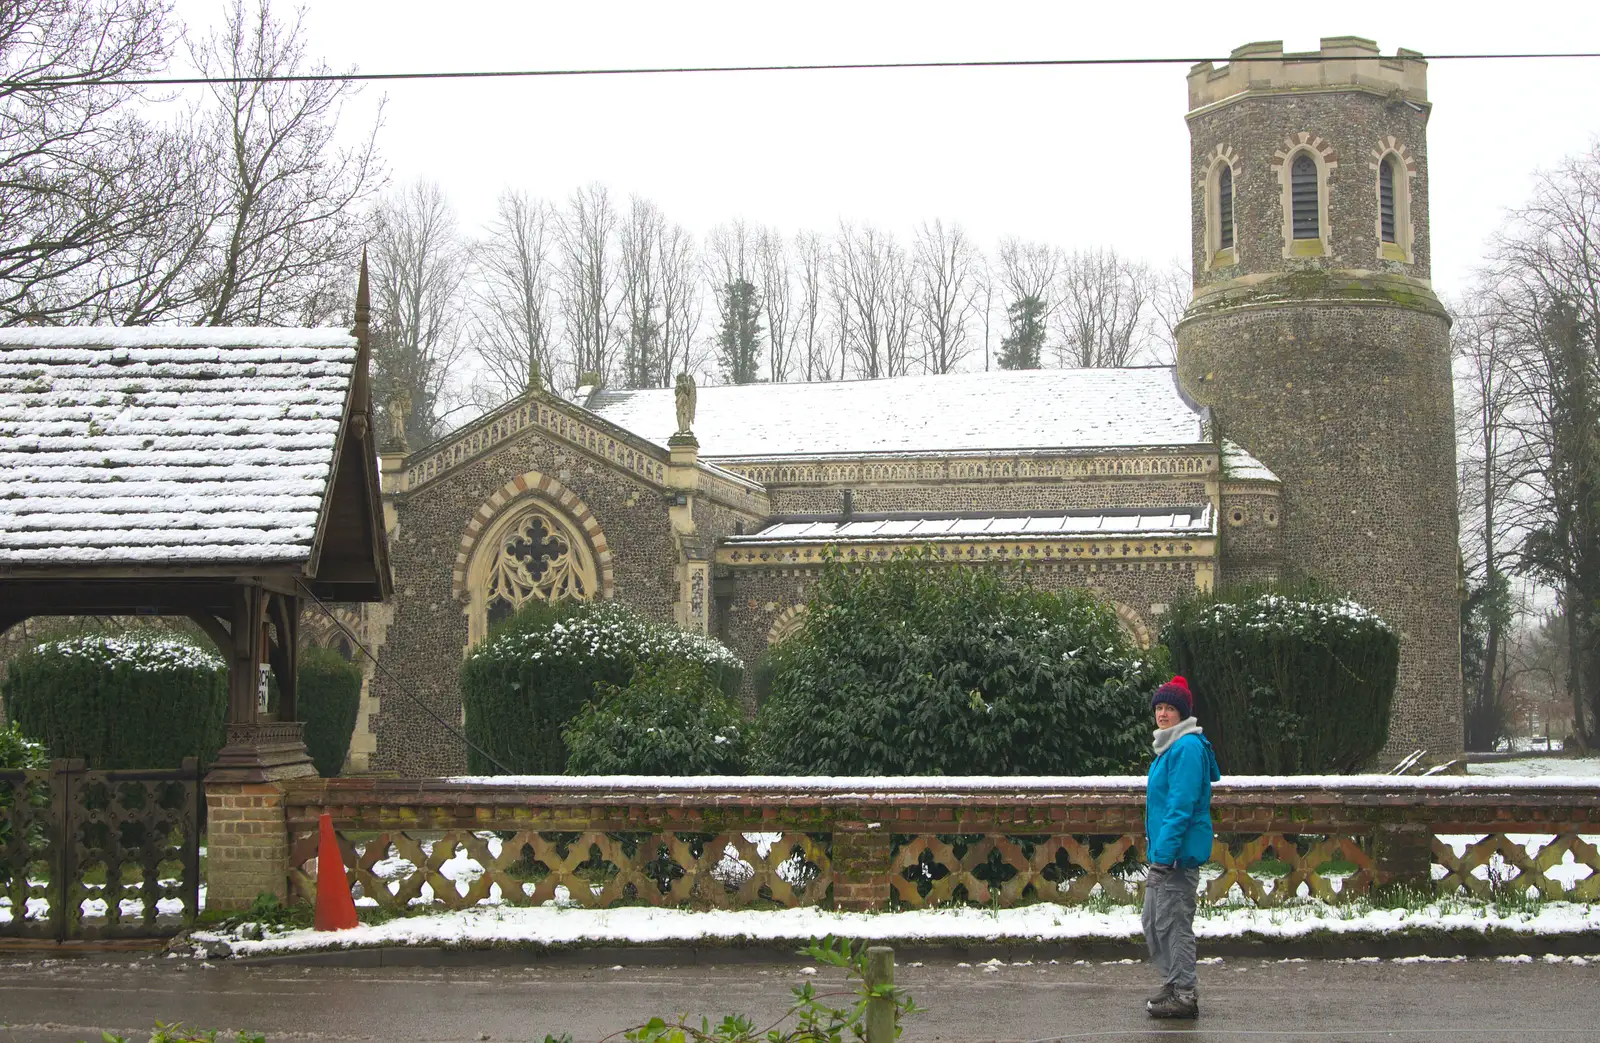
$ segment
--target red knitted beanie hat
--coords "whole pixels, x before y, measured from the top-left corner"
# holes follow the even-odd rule
[[[1151,708],[1163,703],[1174,706],[1185,719],[1193,715],[1193,698],[1185,678],[1180,675],[1176,675],[1156,689],[1151,698]]]

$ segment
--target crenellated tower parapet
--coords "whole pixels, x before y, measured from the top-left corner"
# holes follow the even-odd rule
[[[1397,93],[1401,99],[1427,105],[1426,62],[1420,52],[1399,48],[1394,56],[1383,56],[1374,41],[1352,36],[1323,37],[1316,52],[1284,52],[1281,40],[1249,43],[1232,50],[1229,62],[1219,67],[1208,61],[1193,66],[1188,76],[1189,108],[1193,111],[1250,94],[1269,93],[1364,90],[1386,97]]]

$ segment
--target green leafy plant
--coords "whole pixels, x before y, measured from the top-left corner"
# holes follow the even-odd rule
[[[757,763],[775,773],[858,775],[927,774],[1100,774],[1140,770],[1149,754],[1148,692],[1156,682],[1158,663],[1135,648],[1110,606],[1088,591],[1045,592],[1031,587],[1021,566],[957,566],[923,551],[869,569],[832,560],[823,571],[803,629],[771,655],[771,685],[758,717]]]
[[[674,775],[741,774],[746,767],[746,723],[738,704],[713,684],[699,665],[678,660],[641,664],[629,685],[598,684],[598,699],[585,704],[562,734],[568,750],[567,772],[571,774],[631,774]]]
[[[44,745],[26,738],[17,723],[13,722],[0,730],[0,771],[43,770],[49,766],[49,755]],[[0,783],[0,852],[5,851],[12,840],[12,821],[4,813],[13,806],[17,793],[24,793],[30,806],[42,808],[49,805],[50,795],[47,785],[24,782],[18,784]],[[24,836],[31,851],[43,850],[47,841],[42,825],[35,824]],[[9,887],[12,877],[12,862],[0,856],[0,887]]]
[[[26,737],[17,723],[13,722],[0,730],[0,770],[41,770],[48,767],[50,758],[45,744],[31,740]],[[6,799],[5,791],[0,791],[0,802]]]
[[[1370,610],[1342,595],[1308,583],[1283,587],[1243,586],[1196,596],[1174,606],[1161,632],[1176,671],[1186,676],[1196,697],[1195,713],[1215,747],[1224,773],[1286,774],[1354,771],[1371,762],[1386,742],[1399,661],[1399,639],[1394,630]]]
[[[45,642],[11,660],[7,669],[2,691],[9,716],[27,733],[40,739],[54,757],[81,757],[95,770],[178,767],[184,757],[198,757],[202,765],[210,762],[223,742],[226,699],[226,665],[219,655],[175,633],[143,630],[123,633],[91,633]]]
[[[703,1017],[697,1028],[681,1016],[674,1023],[657,1016],[646,1023],[609,1036],[602,1043],[619,1039],[631,1043],[835,1043],[868,1039],[867,1021],[869,1006],[875,1001],[893,1004],[894,1037],[902,1034],[901,1017],[923,1011],[903,991],[890,984],[868,984],[868,944],[829,937],[809,943],[802,953],[827,966],[843,969],[855,985],[838,991],[820,992],[810,980],[791,989],[794,1001],[790,1009],[770,1025],[760,1026],[745,1016],[728,1015],[716,1024]],[[571,1043],[571,1037],[547,1035],[543,1043]]]
[[[567,768],[567,750],[560,733],[585,704],[596,697],[596,685],[627,687],[641,665],[680,662],[696,667],[730,699],[737,697],[744,666],[732,652],[716,641],[649,620],[616,603],[532,602],[501,624],[469,654],[460,671],[466,736],[512,773],[560,773]],[[469,751],[469,771],[482,774],[500,770],[476,751]]]
[[[157,1023],[147,1043],[220,1043],[217,1030],[194,1030],[185,1028],[181,1023]],[[263,1034],[242,1030],[233,1037],[235,1043],[265,1043],[266,1038]],[[128,1038],[110,1032],[101,1032],[100,1043],[135,1043]]]

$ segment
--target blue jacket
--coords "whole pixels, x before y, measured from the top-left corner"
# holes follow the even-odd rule
[[[1186,868],[1198,866],[1210,860],[1213,844],[1213,834],[1210,810],[1212,783],[1220,779],[1220,772],[1209,741],[1201,734],[1189,733],[1179,738],[1153,761],[1148,773],[1146,803],[1147,860],[1153,864],[1171,864]]]

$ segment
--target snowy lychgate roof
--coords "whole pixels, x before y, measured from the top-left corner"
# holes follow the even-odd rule
[[[335,449],[357,358],[357,339],[338,329],[77,328],[0,330],[0,565],[296,564],[308,560],[334,461]]]
[[[1203,442],[1201,410],[1180,393],[1171,368],[1004,371],[833,382],[704,387],[698,390],[694,431],[705,458],[862,454],[1190,446]],[[673,389],[634,390],[600,391],[590,398],[587,407],[609,421],[662,446],[677,428]]]
[[[725,538],[727,544],[896,540],[940,540],[998,538],[1041,538],[1109,536],[1136,537],[1159,535],[1199,536],[1212,533],[1210,508],[1197,506],[1178,509],[1062,512],[1022,515],[956,515],[912,517],[782,519],[753,533]]]

